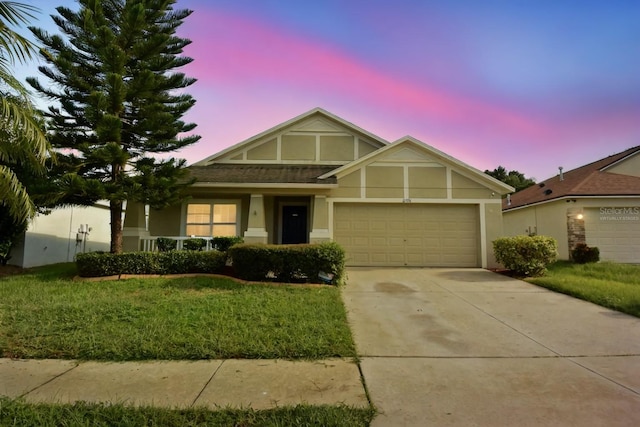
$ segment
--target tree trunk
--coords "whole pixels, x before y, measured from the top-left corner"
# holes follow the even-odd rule
[[[111,240],[110,253],[121,253],[122,251],[123,238],[122,231],[122,217],[123,205],[122,201],[118,201],[110,200],[111,234]]]

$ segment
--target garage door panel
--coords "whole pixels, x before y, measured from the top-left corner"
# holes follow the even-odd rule
[[[354,220],[353,229],[357,230],[364,231],[369,229],[369,225],[367,222],[363,221],[355,221]],[[348,222],[344,222],[346,223],[346,229],[349,229]],[[344,229],[342,226],[341,229]]]
[[[397,247],[401,247],[405,245],[406,241],[407,240],[402,237],[394,236],[390,236],[386,238],[389,246]]]
[[[459,266],[476,267],[479,263],[478,250],[479,232],[478,207],[474,205],[372,204],[344,204],[336,203],[334,215],[334,239],[346,248],[348,265],[447,266]]]
[[[370,245],[369,240],[371,240],[367,237],[354,237],[350,239],[351,244],[355,246],[365,247],[369,247]]]
[[[599,209],[585,209],[585,225],[586,243],[590,246],[599,248],[600,254],[600,259],[626,263],[640,263],[640,221],[633,215],[623,219],[612,218],[608,215],[601,214]]]
[[[421,231],[423,228],[423,223],[419,221],[415,220],[411,220],[406,222],[406,230],[409,231]]]
[[[422,248],[424,245],[424,239],[423,239],[419,237],[408,237],[404,242],[404,244],[408,247],[413,247]]]
[[[374,247],[384,247],[388,245],[387,241],[387,237],[372,237],[369,239],[370,244],[367,248]]]

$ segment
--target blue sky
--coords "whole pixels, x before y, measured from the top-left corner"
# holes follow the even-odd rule
[[[199,81],[190,90],[198,102],[186,118],[197,123],[201,141],[177,154],[192,163],[317,106],[322,107],[390,141],[408,134],[484,171],[502,165],[542,180],[556,174],[558,166],[571,169],[640,144],[640,1],[542,0],[430,1],[330,0],[315,2],[280,0],[178,0],[176,7],[195,10],[179,31],[194,42],[185,51],[195,61],[184,70]],[[50,16],[58,4],[76,8],[75,1],[35,0],[30,3],[42,8],[41,20],[33,24],[55,31]],[[23,74],[38,76],[33,63]]]

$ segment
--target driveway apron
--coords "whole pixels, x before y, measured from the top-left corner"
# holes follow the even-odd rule
[[[640,425],[640,319],[481,269],[349,268],[348,284],[343,290],[343,297],[361,361],[361,368],[372,402],[380,412],[372,426],[623,426]]]

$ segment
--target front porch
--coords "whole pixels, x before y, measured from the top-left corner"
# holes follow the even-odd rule
[[[181,249],[185,240],[194,237],[207,239],[205,250],[211,250],[211,237],[228,236],[241,236],[246,243],[290,244],[309,243],[317,243],[330,240],[329,227],[329,207],[326,194],[294,194],[290,191],[241,194],[243,193],[195,193],[191,199],[181,205],[159,210],[150,209],[139,203],[128,203],[123,230],[123,247],[125,251],[157,251],[156,238],[161,237],[168,237],[177,241],[177,248]]]

